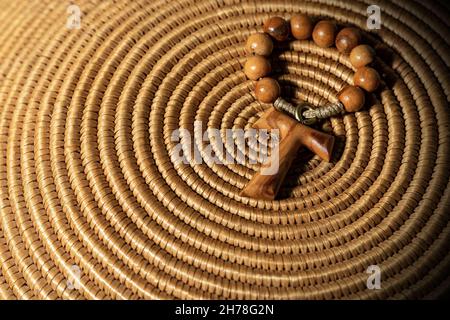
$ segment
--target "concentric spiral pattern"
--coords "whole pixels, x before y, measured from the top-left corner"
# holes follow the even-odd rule
[[[380,30],[367,30],[367,8],[373,1],[181,0],[176,1],[146,0],[71,1],[81,9],[81,30],[67,29],[69,0],[0,0],[0,298],[68,299],[207,298],[257,299],[422,298],[436,296],[448,286],[450,259],[450,183],[449,100],[450,94],[449,13],[437,4],[408,1],[379,1],[382,23]],[[269,202],[241,198],[238,193],[259,167],[253,164],[174,163],[170,156],[177,143],[170,138],[179,127],[194,132],[194,120],[209,128],[248,128],[268,106],[255,101],[252,82],[246,79],[241,69],[245,60],[244,43],[249,34],[261,30],[263,21],[274,14],[289,18],[295,12],[304,12],[313,17],[328,17],[343,25],[356,25],[378,51],[377,69],[384,73],[385,89],[373,95],[364,111],[332,119],[327,125],[339,140],[332,164],[302,151],[284,184],[280,200]],[[309,41],[293,41],[280,48],[274,56],[275,73],[287,99],[303,99],[316,106],[335,101],[337,91],[352,80],[353,71],[347,57],[338,53],[335,48],[321,49]],[[368,270],[374,264],[381,272],[381,289],[368,289]],[[201,137],[194,140],[200,146],[207,144]]]

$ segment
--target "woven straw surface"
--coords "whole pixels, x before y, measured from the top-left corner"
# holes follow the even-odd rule
[[[445,9],[428,1],[376,1],[382,11],[382,30],[366,30],[367,8],[374,1],[312,1],[138,0],[76,1],[82,12],[80,31],[66,29],[68,0],[0,0],[0,297],[25,299],[140,298],[421,298],[437,294],[448,282],[450,262],[449,245],[450,145],[449,141],[450,49],[447,34],[450,17]],[[262,22],[271,15],[289,16],[300,11],[315,17],[326,17],[364,29],[366,37],[379,51],[377,66],[385,75],[386,88],[372,96],[370,104],[361,112],[332,119],[328,124],[339,139],[333,162],[328,163],[301,151],[281,191],[281,200],[269,202],[241,198],[238,193],[259,167],[255,165],[174,164],[169,156],[176,143],[170,141],[171,132],[179,127],[193,131],[194,120],[201,120],[205,128],[248,128],[268,106],[255,101],[252,84],[241,71],[245,58],[244,43],[249,34],[262,30]],[[302,99],[319,106],[336,99],[336,92],[346,83],[351,83],[353,71],[347,57],[339,54],[335,48],[321,49],[309,41],[292,41],[273,56],[284,97]],[[381,267],[381,290],[368,290],[366,269],[372,264]],[[80,282],[72,280],[80,273]]]

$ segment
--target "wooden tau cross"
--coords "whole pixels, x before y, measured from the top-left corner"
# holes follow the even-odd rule
[[[330,161],[334,143],[334,137],[330,135],[320,132],[300,123],[291,117],[271,107],[257,120],[253,126],[256,129],[278,129],[280,141],[278,149],[278,172],[271,174],[262,175],[262,170],[256,173],[241,192],[242,196],[265,200],[274,200],[291,165],[300,147],[304,146],[326,161]],[[263,168],[268,168],[273,166],[274,157],[272,156],[263,164]]]

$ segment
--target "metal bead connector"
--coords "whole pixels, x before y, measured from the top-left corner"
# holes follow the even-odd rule
[[[274,102],[274,107],[278,110],[287,113],[301,123],[307,125],[311,125],[315,123],[319,120],[325,119],[344,113],[344,106],[340,103],[330,104],[322,107],[312,108],[308,103],[304,102],[297,106],[295,106],[280,97]]]
[[[308,118],[315,118],[319,120],[324,119],[326,119],[344,113],[344,107],[342,103],[338,102],[339,103],[330,104],[312,109],[312,108],[305,110],[303,114],[303,117]]]

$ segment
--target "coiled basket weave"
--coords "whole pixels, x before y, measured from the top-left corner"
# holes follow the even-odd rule
[[[367,9],[374,1],[219,0],[127,1],[0,0],[0,296],[4,299],[151,299],[155,298],[278,299],[393,299],[438,297],[448,289],[450,271],[450,153],[449,114],[450,80],[449,13],[440,4],[429,1],[375,1],[381,9],[381,30],[367,29]],[[239,197],[239,192],[260,166],[247,164],[224,165],[172,163],[170,153],[177,143],[170,140],[172,131],[181,127],[192,131],[195,119],[203,123],[203,128],[249,128],[268,107],[255,101],[252,84],[241,71],[246,57],[244,43],[249,34],[262,30],[263,21],[274,14],[288,18],[297,11],[315,18],[331,18],[341,25],[358,26],[378,52],[378,62],[388,87],[374,95],[364,111],[332,119],[327,125],[338,139],[334,160],[328,164],[304,151],[300,152],[277,201],[260,201]],[[309,41],[291,41],[280,47],[274,57],[275,73],[287,99],[305,100],[316,106],[333,102],[340,87],[352,81],[353,70],[347,56],[339,54],[335,48],[321,49]],[[67,28],[68,5],[77,4],[82,12],[80,29]],[[381,272],[380,290],[367,287],[370,266],[377,266]]]

